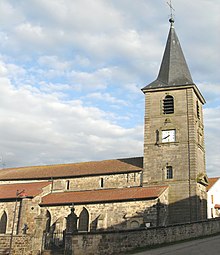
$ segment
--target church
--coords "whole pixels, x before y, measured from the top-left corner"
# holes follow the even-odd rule
[[[0,174],[0,235],[26,233],[40,236],[45,249],[52,245],[62,245],[65,233],[105,231],[166,226],[173,224],[192,222],[203,220],[207,218],[206,188],[208,184],[205,166],[203,107],[205,100],[198,88],[193,81],[174,27],[174,21],[171,17],[169,32],[159,72],[156,80],[142,88],[145,99],[144,134],[144,152],[142,157],[115,159],[67,164],[1,169]]]

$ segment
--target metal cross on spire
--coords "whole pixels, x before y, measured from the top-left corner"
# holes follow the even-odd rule
[[[175,10],[172,5],[172,0],[171,0],[168,2],[167,3],[170,8],[170,14],[172,21],[173,19],[173,15],[174,17],[173,13]]]

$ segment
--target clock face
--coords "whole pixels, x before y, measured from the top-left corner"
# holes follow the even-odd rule
[[[174,130],[163,130],[162,133],[162,142],[164,143],[171,142],[175,142],[176,138],[176,130],[172,129]]]

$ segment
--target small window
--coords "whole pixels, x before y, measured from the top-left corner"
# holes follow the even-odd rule
[[[173,171],[172,166],[167,166],[166,169],[166,175],[167,179],[173,179]]]
[[[69,190],[70,188],[70,181],[68,179],[66,182],[66,190]]]
[[[166,114],[173,114],[174,112],[174,100],[172,96],[168,95],[163,99],[163,113]]]
[[[129,183],[129,174],[127,172],[127,183]]]
[[[104,186],[104,179],[102,177],[100,180],[100,187],[103,188]]]
[[[200,119],[200,110],[198,100],[196,103],[197,114],[197,118]]]
[[[156,144],[160,143],[159,142],[159,130],[156,130]]]
[[[136,173],[134,173],[133,177],[133,181],[136,182]]]
[[[214,197],[215,196],[211,195],[211,203],[214,204]]]

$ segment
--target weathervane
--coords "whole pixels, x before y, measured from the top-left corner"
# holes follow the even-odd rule
[[[172,0],[171,0],[168,2],[167,3],[170,8],[170,15],[171,19],[170,17],[170,23],[171,21],[174,22],[174,14],[173,13],[175,10],[172,5]]]

